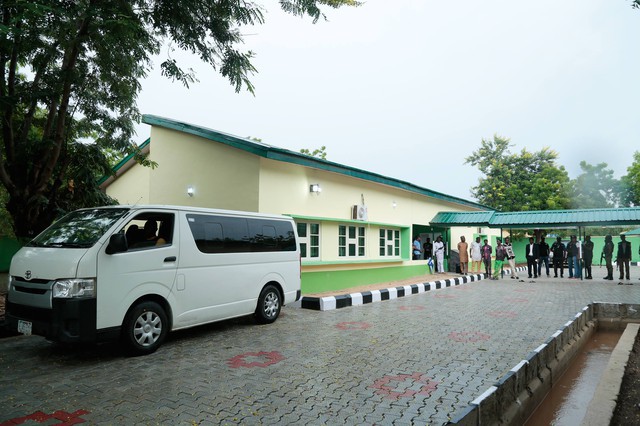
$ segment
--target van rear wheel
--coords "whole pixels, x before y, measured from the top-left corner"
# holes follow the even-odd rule
[[[155,302],[147,301],[136,305],[128,314],[125,319],[123,326],[123,341],[131,355],[144,355],[152,353],[158,349],[165,339],[168,331],[168,321],[167,316],[163,308]]]
[[[255,313],[255,317],[259,323],[266,324],[274,322],[279,315],[282,306],[282,302],[280,293],[276,287],[272,285],[267,285],[262,290],[258,299],[258,302]]]

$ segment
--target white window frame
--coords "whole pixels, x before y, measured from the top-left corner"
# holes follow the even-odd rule
[[[361,225],[347,224],[338,225],[338,258],[359,258],[366,257],[366,227]],[[343,227],[345,231],[344,235],[340,233]],[[350,231],[352,228],[354,232],[352,237]],[[350,250],[353,246],[353,254],[351,254]]]
[[[298,236],[298,239],[301,251],[301,259],[320,259],[320,248],[321,244],[320,235],[321,224],[318,222],[301,222],[296,222],[296,226],[305,225],[306,231],[306,236]],[[317,233],[312,233],[312,225],[317,225]],[[317,245],[312,245],[312,237],[317,237]],[[312,256],[313,248],[317,248],[316,256]],[[304,246],[304,256],[303,253],[303,244]]]
[[[380,257],[400,257],[400,230],[392,228],[380,228],[379,233],[379,252]],[[380,236],[381,232],[384,236]]]

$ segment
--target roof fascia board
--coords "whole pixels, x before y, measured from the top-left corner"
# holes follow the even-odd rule
[[[270,159],[318,169],[358,178],[376,183],[383,184],[440,200],[478,209],[488,209],[488,207],[480,204],[424,188],[396,179],[387,177],[363,170],[288,150],[279,148],[205,128],[153,115],[144,114],[142,118],[142,122],[149,125],[162,127],[190,134],[221,143]]]
[[[118,176],[122,174],[130,168],[135,164],[135,159],[134,161],[135,154],[131,153],[125,157],[115,165],[112,169],[112,174],[101,177],[98,181],[98,184],[101,188],[111,183]],[[150,145],[150,138],[146,138],[148,139],[140,145],[139,149],[143,155],[148,155],[150,150],[149,143]]]

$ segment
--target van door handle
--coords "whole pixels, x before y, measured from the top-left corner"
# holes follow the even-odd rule
[[[164,262],[175,262],[177,258],[175,257],[177,256],[173,256],[169,257],[166,257],[164,260]]]

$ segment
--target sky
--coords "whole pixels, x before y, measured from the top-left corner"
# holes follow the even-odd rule
[[[536,152],[547,146],[558,153],[557,165],[564,166],[572,179],[580,174],[580,160],[592,164],[607,163],[617,179],[626,174],[634,152],[640,150],[640,57],[637,46],[640,41],[640,10],[631,9],[631,0],[539,0],[532,2],[505,0],[393,0],[369,0],[357,8],[326,9],[327,20],[313,24],[311,19],[292,16],[280,11],[276,2],[267,2],[266,24],[243,28],[246,48],[255,52],[255,96],[245,91],[237,93],[227,80],[192,55],[172,51],[171,56],[196,72],[199,81],[188,89],[161,76],[158,66],[143,81],[138,103],[139,111],[197,125],[242,137],[256,137],[271,145],[296,151],[326,146],[327,159],[469,200],[481,173],[464,159],[496,134],[510,138],[513,152]],[[139,144],[149,136],[150,127],[141,123],[137,128]]]

